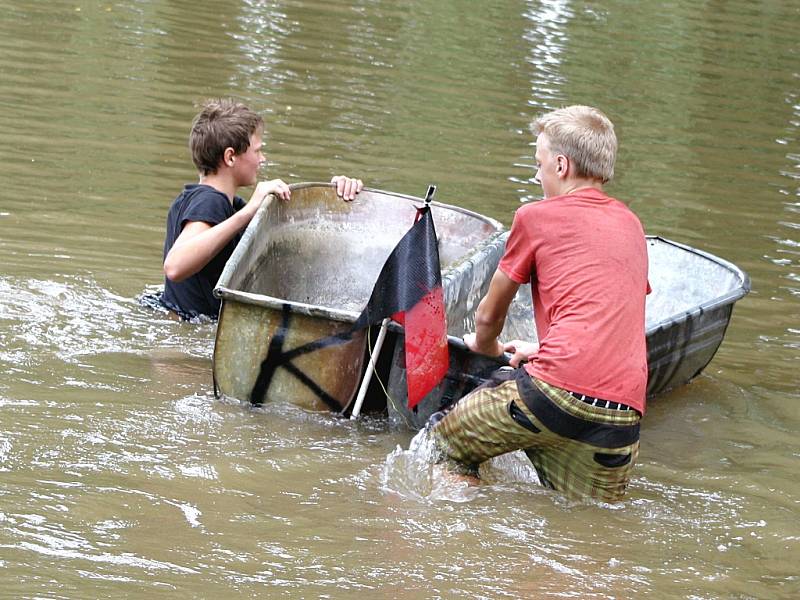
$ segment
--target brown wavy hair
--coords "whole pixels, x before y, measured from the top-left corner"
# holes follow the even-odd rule
[[[250,138],[259,127],[263,127],[263,119],[244,104],[231,99],[212,99],[204,102],[201,110],[193,120],[189,139],[189,145],[194,163],[201,174],[208,175],[216,173],[228,147],[233,148],[236,155],[246,151],[250,144]]]

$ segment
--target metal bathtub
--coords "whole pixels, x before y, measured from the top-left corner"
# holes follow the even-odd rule
[[[275,201],[257,213],[224,271],[215,291],[222,300],[213,361],[215,393],[246,402],[288,401],[308,409],[346,412],[359,385],[374,331],[356,332],[343,343],[313,345],[348,332],[367,300],[386,257],[413,222],[422,199],[366,188],[352,204],[341,201],[329,184],[300,184],[292,186],[292,199],[287,203]],[[402,328],[392,323],[367,396],[374,410],[387,411],[392,423],[418,429],[432,413],[457,400],[482,382],[506,360],[480,356],[467,351],[459,337],[474,329],[474,314],[502,254],[508,233],[494,220],[461,208],[433,203],[433,213],[439,241],[452,364],[446,378],[412,412],[406,408],[405,375]],[[708,253],[660,237],[648,236],[649,278],[654,292],[647,297],[646,317],[649,375],[647,393],[649,398],[689,382],[708,365],[723,340],[735,302],[750,291],[749,277],[735,265]],[[511,308],[502,338],[536,340],[529,286],[522,286]],[[250,397],[263,362],[268,356],[269,384],[263,397]]]

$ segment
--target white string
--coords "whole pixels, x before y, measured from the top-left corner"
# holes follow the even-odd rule
[[[357,419],[360,413],[362,405],[366,395],[372,376],[377,377],[379,383],[388,400],[392,402],[392,406],[396,409],[396,404],[389,394],[383,382],[377,373],[377,365],[375,361],[375,350],[380,352],[387,332],[389,318],[382,320],[381,329],[375,346],[381,345],[381,347],[373,350],[371,342],[371,323],[368,327],[367,332],[368,360],[367,369],[359,387],[357,399],[350,416],[351,421]]]
[[[396,408],[396,404],[389,394],[378,373],[376,369],[373,375],[378,381],[384,393],[387,397],[387,399],[391,401],[393,406]],[[372,347],[371,340],[369,335],[371,328],[371,324],[368,329],[367,342],[368,350],[371,361],[372,359]]]

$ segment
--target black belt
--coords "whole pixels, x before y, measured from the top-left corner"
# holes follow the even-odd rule
[[[549,430],[564,437],[587,443],[603,448],[620,448],[636,442],[639,438],[639,422],[628,424],[599,423],[581,418],[566,412],[538,388],[525,370],[520,368],[514,372],[519,393],[523,402],[530,412]]]
[[[631,407],[625,404],[613,401],[609,401],[585,395],[570,391],[569,393],[576,399],[593,406],[615,410],[619,410],[624,411],[633,410]]]

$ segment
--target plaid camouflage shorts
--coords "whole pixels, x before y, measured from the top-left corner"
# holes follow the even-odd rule
[[[447,415],[432,427],[431,433],[444,460],[457,470],[466,473],[476,473],[478,465],[488,459],[515,450],[523,449],[533,464],[542,483],[572,499],[589,497],[608,502],[618,501],[624,496],[639,449],[639,428],[640,414],[636,411],[593,406],[575,397],[568,391],[548,384],[530,376],[521,368],[513,371],[500,371],[488,382],[459,401]]]

